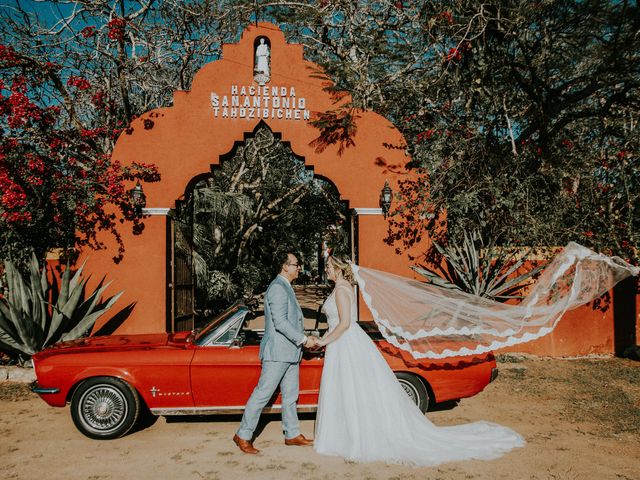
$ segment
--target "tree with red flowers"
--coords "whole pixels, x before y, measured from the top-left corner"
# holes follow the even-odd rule
[[[27,259],[32,248],[41,259],[50,248],[72,249],[79,246],[102,248],[97,235],[100,230],[111,232],[120,246],[113,259],[119,262],[125,249],[119,234],[122,222],[138,233],[145,226],[135,214],[128,191],[132,183],[159,181],[156,167],[131,160],[127,166],[111,161],[111,152],[117,138],[137,115],[156,107],[169,105],[175,90],[188,88],[193,74],[204,63],[219,56],[222,41],[230,41],[237,30],[233,16],[203,0],[185,5],[181,2],[115,1],[85,1],[70,2],[45,1],[26,5],[22,2],[9,2],[0,12],[0,258]]]
[[[0,59],[3,74],[12,83],[0,85],[0,114],[3,127],[0,151],[0,257],[23,260],[33,249],[40,258],[52,247],[71,249],[78,246],[103,247],[96,237],[97,231],[104,230],[111,232],[119,243],[119,251],[114,254],[118,261],[125,251],[117,228],[118,220],[131,222],[135,232],[143,229],[143,223],[136,215],[125,185],[135,180],[145,182],[156,181],[160,178],[154,166],[134,162],[126,167],[109,160],[109,150],[103,147],[112,142],[121,129],[109,129],[105,126],[90,129],[79,117],[72,119],[63,113],[63,106],[56,104],[45,106],[36,100],[39,89],[44,89],[52,78],[59,79],[56,69],[42,70],[40,63],[22,55],[10,46],[1,46]],[[59,86],[70,98],[92,88],[87,80],[78,76],[69,76],[65,86]],[[79,107],[78,102],[73,102],[72,107]]]

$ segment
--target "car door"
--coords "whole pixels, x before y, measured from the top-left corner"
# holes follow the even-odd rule
[[[191,380],[195,407],[204,407],[236,409],[243,408],[259,378],[261,366],[258,356],[259,346],[240,347],[220,344],[218,345],[197,347],[191,366]]]
[[[235,341],[245,316],[236,319],[237,323],[226,327],[227,331],[221,333],[209,346],[195,346],[195,352],[191,365],[191,381],[195,407],[237,410],[243,408],[257,383],[261,372],[261,363],[259,357],[259,346],[256,341],[251,344],[245,344]],[[300,368],[300,390],[299,405],[316,405],[322,367],[322,353],[305,353]],[[280,403],[279,394],[274,401],[276,405]]]
[[[203,345],[196,345],[193,359],[191,363],[191,383],[195,406],[224,409],[237,409],[243,407],[247,400],[260,375],[259,345],[242,346],[238,341],[238,334],[248,312],[244,310],[239,310],[223,323],[221,327],[212,334],[211,339],[206,341]]]
[[[243,346],[215,345],[207,347],[197,347],[191,366],[192,390],[196,407],[216,407],[234,409],[243,408],[258,382],[261,370],[261,363],[259,359],[259,345]],[[315,407],[317,403],[323,362],[322,354],[309,352],[304,354],[303,358],[300,364],[300,392],[298,402],[299,408]],[[281,400],[279,393],[272,404],[279,405]]]

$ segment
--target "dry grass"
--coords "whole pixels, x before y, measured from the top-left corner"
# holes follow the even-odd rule
[[[7,382],[0,382],[0,401],[24,401],[38,396],[35,393],[31,392],[30,388],[28,384],[13,382],[5,381]]]
[[[592,423],[598,425],[598,434],[606,436],[616,436],[623,432],[640,434],[640,391],[637,387],[640,383],[640,363],[629,360],[613,358],[590,358],[566,360],[551,359],[526,362],[526,366],[520,365],[517,357],[509,356],[506,360],[498,357],[501,378],[508,381],[516,392],[525,393],[533,400],[543,402],[553,397],[555,401],[553,407],[558,413],[577,423]],[[558,399],[557,392],[564,392]]]

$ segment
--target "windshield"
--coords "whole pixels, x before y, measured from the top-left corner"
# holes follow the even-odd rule
[[[200,344],[200,340],[209,336],[213,332],[220,326],[229,318],[237,313],[241,310],[246,310],[246,306],[239,304],[235,304],[215,317],[206,325],[201,330],[196,333],[194,342],[195,341],[196,344]]]

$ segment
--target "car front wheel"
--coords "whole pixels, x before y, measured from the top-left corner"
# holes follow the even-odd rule
[[[137,422],[141,408],[139,396],[135,390],[127,383],[119,379],[111,377],[96,377],[87,380],[80,384],[72,396],[71,405],[71,413],[74,423],[80,432],[93,439],[113,439],[125,435]]]
[[[417,405],[420,410],[425,414],[428,409],[430,400],[428,390],[421,380],[415,375],[402,372],[396,372],[395,375],[404,390],[413,402]]]

